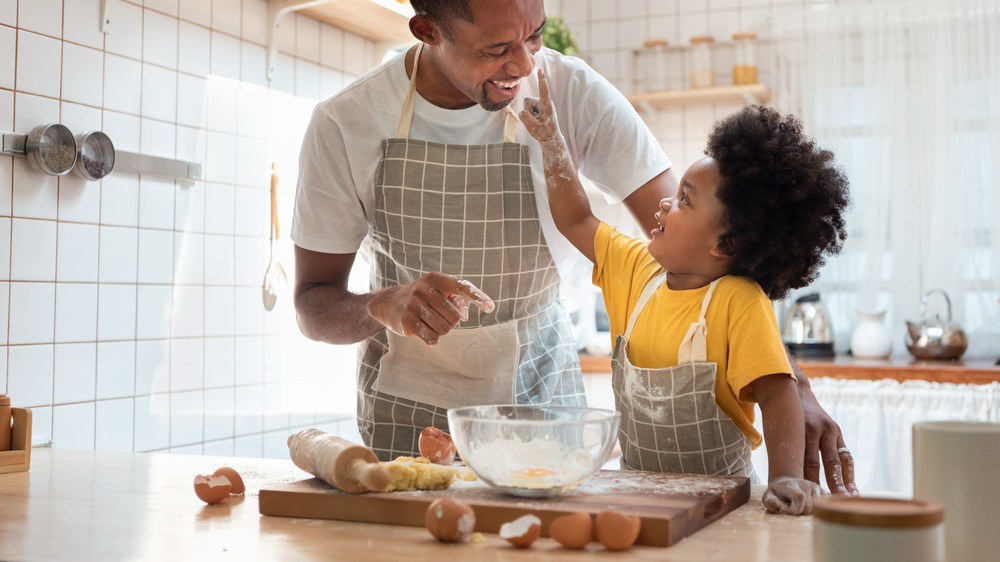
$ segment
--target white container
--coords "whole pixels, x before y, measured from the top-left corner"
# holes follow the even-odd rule
[[[712,60],[712,55],[711,46],[714,41],[713,37],[706,35],[700,36],[690,37],[691,46],[689,50],[689,64],[691,88],[711,87],[715,85],[714,68]]]
[[[944,526],[944,507],[938,503],[914,500],[844,496],[827,496],[815,500],[813,516],[814,560],[818,562],[878,562],[895,561],[920,562],[941,562],[945,561]]]
[[[852,334],[851,341],[851,352],[854,357],[860,359],[886,359],[891,353],[893,344],[890,330],[884,323],[886,311],[882,310],[877,311],[858,307],[858,324]]]
[[[1000,503],[1000,423],[968,421],[930,421],[913,424],[913,489],[915,498],[943,503],[947,514],[945,529],[948,561],[960,562],[993,561],[1000,559],[1000,526],[996,519],[996,510]]]

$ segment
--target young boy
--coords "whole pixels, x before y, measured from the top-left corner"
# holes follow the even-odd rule
[[[660,226],[648,242],[621,235],[593,215],[559,129],[543,74],[539,72],[540,100],[528,99],[519,118],[542,147],[550,205],[558,230],[595,264],[593,282],[602,288],[615,345],[613,359],[613,390],[622,419],[619,434],[624,468],[706,474],[751,475],[750,450],[763,440],[753,426],[754,402],[760,406],[768,458],[768,487],[762,500],[770,513],[809,514],[820,487],[803,478],[804,434],[803,410],[770,302],[814,280],[826,254],[837,254],[846,236],[844,213],[849,201],[847,178],[835,167],[832,153],[819,148],[802,133],[800,122],[765,107],[750,106],[717,123],[709,137],[706,156],[684,172],[677,197],[662,200],[655,214]]]

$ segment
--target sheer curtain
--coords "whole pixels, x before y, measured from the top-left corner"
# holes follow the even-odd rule
[[[1000,357],[1000,67],[1000,3],[991,0],[877,1],[873,3],[817,6],[798,17],[775,21],[775,106],[801,116],[807,130],[835,153],[851,179],[854,204],[849,219],[849,236],[841,256],[829,260],[814,286],[832,311],[838,350],[846,351],[858,307],[887,309],[894,336],[894,354],[906,355],[903,339],[904,320],[918,320],[922,294],[940,287],[951,297],[954,319],[971,335],[968,355]],[[928,304],[928,315],[945,314],[944,301],[935,295]]]
[[[849,236],[841,255],[829,261],[809,291],[819,291],[832,315],[839,351],[846,351],[858,307],[885,309],[894,337],[894,355],[909,356],[903,344],[904,320],[919,320],[922,295],[930,289],[943,289],[951,298],[953,318],[971,337],[966,358],[1000,358],[1000,106],[1000,2],[984,0],[875,0],[865,3],[816,6],[794,18],[775,20],[775,107],[801,116],[807,131],[834,152],[850,178],[854,204],[848,220]],[[914,422],[930,419],[961,419],[1000,422],[1000,383],[977,385],[819,379],[812,382],[817,399],[840,424],[857,461],[857,483],[864,492],[912,493],[911,428]],[[928,302],[928,314],[945,313],[942,299]]]

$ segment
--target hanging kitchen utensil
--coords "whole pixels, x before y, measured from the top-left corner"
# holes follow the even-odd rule
[[[919,324],[906,321],[907,330],[905,337],[905,341],[908,351],[917,358],[924,359],[958,359],[967,349],[968,341],[965,333],[958,325],[951,322],[952,316],[950,299],[942,289],[933,289],[924,294],[922,298],[920,313],[921,317]],[[927,319],[926,313],[928,297],[936,292],[944,297],[947,308],[947,317],[943,322],[938,314],[932,319]]]
[[[274,308],[280,288],[284,287],[287,282],[287,276],[280,262],[275,255],[275,247],[276,241],[279,236],[279,223],[277,206],[278,188],[278,177],[276,169],[276,164],[272,161],[272,167],[270,193],[270,218],[269,241],[269,263],[265,272],[262,290],[262,297],[265,310],[270,311]]]

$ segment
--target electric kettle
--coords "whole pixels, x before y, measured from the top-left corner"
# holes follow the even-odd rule
[[[908,350],[914,357],[922,359],[958,359],[967,349],[967,337],[963,330],[957,325],[951,323],[951,303],[946,293],[940,289],[933,289],[923,295],[920,312],[922,317],[919,324],[906,321],[906,329],[905,342]],[[929,296],[937,292],[944,297],[947,308],[947,316],[944,321],[937,315],[932,319],[926,319],[926,309]]]
[[[802,296],[797,299],[787,314],[782,333],[783,341],[793,355],[806,357],[825,356],[834,356],[834,333],[828,315],[820,299],[819,293],[811,293]]]

